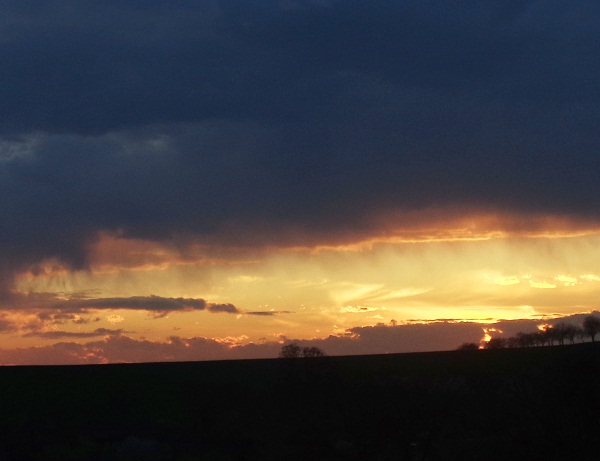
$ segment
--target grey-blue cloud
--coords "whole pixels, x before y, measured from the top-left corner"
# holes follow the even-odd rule
[[[77,332],[61,331],[57,330],[41,332],[42,331],[35,331],[23,334],[22,337],[35,337],[52,340],[71,339],[80,339],[91,338],[110,335],[111,336],[117,336],[126,332],[121,329],[116,329],[98,328],[89,332]]]
[[[157,296],[134,296],[130,297],[97,298],[89,299],[74,299],[52,303],[51,308],[63,312],[74,312],[92,310],[114,309],[137,310],[143,310],[157,313],[163,315],[171,312],[193,310],[207,310],[214,313],[239,313],[238,309],[232,304],[227,304],[209,303],[200,298],[169,298]]]
[[[260,243],[292,234],[297,240],[368,231],[377,212],[447,205],[532,212],[550,212],[597,218],[600,193],[599,170],[600,61],[593,39],[600,34],[598,2],[512,1],[489,3],[462,1],[450,3],[362,1],[309,2],[245,1],[125,3],[63,0],[51,3],[10,1],[3,4],[0,86],[0,275],[5,292],[14,273],[44,258],[57,257],[74,267],[86,267],[86,250],[98,230],[120,230],[127,236],[162,240],[184,235],[238,245],[254,244],[249,235],[262,237]]]

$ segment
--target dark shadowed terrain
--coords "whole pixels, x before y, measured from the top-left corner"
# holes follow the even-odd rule
[[[598,459],[600,434],[600,348],[592,343],[572,346],[476,351],[304,359],[57,367],[6,367],[0,369],[0,460],[195,460],[413,460]]]

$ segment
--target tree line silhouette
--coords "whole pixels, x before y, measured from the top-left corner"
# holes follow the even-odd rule
[[[566,322],[560,322],[553,326],[548,324],[541,330],[529,333],[520,332],[513,336],[507,338],[503,337],[493,337],[482,347],[485,349],[495,349],[525,347],[535,347],[572,344],[579,342],[584,343],[588,337],[593,343],[600,332],[600,319],[592,314],[584,318],[581,326]],[[475,350],[480,349],[480,345],[473,343],[463,343],[457,350]]]

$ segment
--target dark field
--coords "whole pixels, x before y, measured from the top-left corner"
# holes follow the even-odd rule
[[[572,346],[498,350],[304,359],[63,367],[0,367],[0,460],[190,460],[517,460],[600,460],[600,348],[593,343]]]

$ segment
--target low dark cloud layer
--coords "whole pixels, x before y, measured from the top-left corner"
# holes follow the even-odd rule
[[[129,2],[3,1],[0,44],[0,197],[0,293],[10,289],[13,274],[45,258],[56,257],[74,268],[86,267],[86,250],[100,231],[122,231],[124,236],[163,240],[183,237],[239,245],[278,243],[285,235],[291,243],[371,232],[374,218],[384,213],[447,206],[522,212],[570,214],[577,218],[597,219],[600,206],[599,106],[600,52],[595,44],[600,33],[600,5],[592,0],[475,2],[299,1]]]

